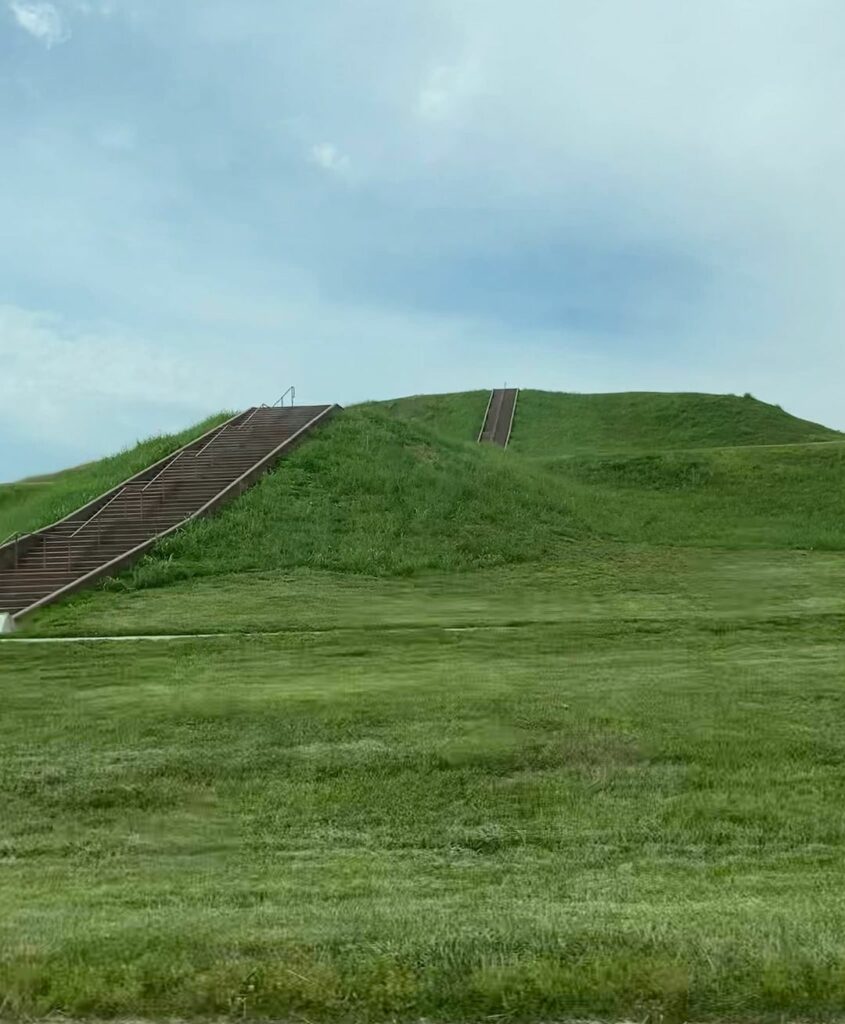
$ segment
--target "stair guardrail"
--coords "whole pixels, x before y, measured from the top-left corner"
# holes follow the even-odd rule
[[[170,459],[150,481],[149,480],[141,490],[145,492],[169,469],[177,462],[184,452],[179,452],[174,458]]]
[[[194,453],[194,457],[197,457],[202,454],[212,445],[225,433],[229,426],[228,424],[209,440],[201,449]]]
[[[92,516],[87,520],[76,530],[70,535],[69,540],[74,539],[99,518],[100,515],[128,490],[128,487],[123,487],[116,493]]]
[[[296,389],[292,384],[284,393],[273,405],[272,408],[280,407],[284,407],[285,399],[290,395],[291,401],[291,407],[295,405]]]

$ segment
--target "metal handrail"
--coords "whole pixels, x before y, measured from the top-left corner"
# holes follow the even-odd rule
[[[184,452],[181,451],[172,459],[149,481],[146,484],[142,489],[142,493],[147,491],[164,473],[180,459]]]
[[[255,407],[247,418],[240,424],[238,424],[237,429],[243,429],[252,419],[257,413],[263,409],[270,408],[266,404],[262,404],[259,406]]]
[[[23,533],[19,531],[15,531],[0,544],[0,547],[4,547],[9,543],[14,542],[14,566],[16,570],[19,564],[19,543],[24,538],[33,535],[30,533]]]
[[[194,453],[194,457],[198,457],[224,434],[228,428],[227,424],[198,451]]]
[[[273,405],[273,407],[283,407],[285,398],[289,395],[291,396],[291,406],[295,405],[296,390],[295,386],[292,385]]]
[[[109,507],[121,496],[128,490],[128,487],[123,487],[113,495],[111,499],[102,506],[91,518],[87,520],[75,531],[70,535],[69,540],[73,539],[82,532],[89,526]]]

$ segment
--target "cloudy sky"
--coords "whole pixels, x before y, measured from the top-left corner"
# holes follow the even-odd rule
[[[292,382],[304,401],[341,401],[512,384],[575,391],[644,389],[750,392],[802,415],[845,429],[845,4],[838,0],[327,0],[301,4],[254,0],[0,0],[0,480],[78,462],[218,410],[273,400]]]

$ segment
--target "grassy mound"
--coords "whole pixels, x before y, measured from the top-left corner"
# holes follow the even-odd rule
[[[640,420],[639,443],[645,445],[662,416],[677,403],[687,411],[674,425],[673,441],[735,438],[749,445],[688,451],[596,453],[553,458],[525,457],[525,449],[540,451],[551,410],[566,411],[582,399],[607,413],[608,408],[648,410],[647,396],[571,396],[526,392],[520,410],[522,443],[505,452],[464,439],[485,409],[485,392],[414,398],[350,408],[290,457],[275,472],[221,515],[195,524],[169,539],[128,578],[132,586],[156,585],[178,579],[252,570],[304,568],[385,576],[432,570],[447,571],[559,559],[566,541],[594,536],[631,543],[704,546],[845,549],[845,529],[838,496],[845,484],[845,446],[839,444],[782,446],[786,436],[839,436],[752,400],[705,396],[668,396]],[[749,447],[752,441],[779,439],[772,447]],[[636,437],[622,433],[619,438],[635,447]]]
[[[790,444],[837,440],[845,440],[845,436],[822,426],[792,416],[781,409],[749,397],[743,398],[727,395],[650,393],[640,392],[598,395],[557,394],[549,392],[525,391],[520,396],[512,443],[514,452],[531,455],[559,455],[593,452],[617,452],[734,446]]]
[[[639,417],[640,429],[562,433],[561,416],[541,416],[544,397],[525,396],[521,446],[506,452],[473,444],[484,393],[360,407],[335,418],[235,505],[175,536],[136,572],[139,584],[185,579],[166,589],[84,594],[42,614],[43,633],[78,638],[72,645],[1,642],[4,711],[0,718],[0,947],[0,1003],[9,1019],[263,1019],[344,1022],[614,1019],[688,1021],[833,1020],[845,1001],[845,845],[842,707],[845,559],[838,553],[772,550],[775,546],[844,546],[838,518],[845,445],[784,442],[788,426],[806,441],[818,428],[757,408],[728,430],[728,414],[675,423],[659,435],[668,451],[649,450],[657,414]],[[152,632],[172,638],[83,641]],[[554,396],[557,411],[579,396]]]
[[[845,436],[826,427],[794,417],[777,406],[767,404],[748,396],[639,392],[604,394],[575,394],[525,390],[520,393],[511,446],[513,453],[544,456],[603,452],[614,453],[655,450],[732,446],[789,444],[845,440]],[[490,392],[470,392],[461,394],[410,397],[380,404],[393,416],[425,423],[441,435],[468,441],[477,439]]]
[[[845,444],[812,444],[845,437],[750,398],[686,394],[577,395],[522,391],[512,446],[507,453],[474,444],[487,404],[488,391],[458,394],[412,397],[350,408],[282,463],[279,469],[219,516],[193,525],[163,543],[121,586],[153,585],[178,579],[252,570],[303,568],[384,576],[547,561],[558,557],[566,541],[592,536],[632,543],[708,546],[845,549],[845,527],[837,500],[845,481]],[[0,536],[37,527],[56,519],[220,421],[222,414],[178,436],[155,438],[117,456],[40,481],[0,489]]]
[[[428,569],[452,570],[536,560],[551,556],[563,543],[590,533],[568,507],[565,482],[533,464],[509,458],[503,451],[444,439],[424,425],[394,419],[389,412],[370,405],[346,411],[285,460],[282,466],[220,515],[193,524],[167,540],[132,575],[135,583],[158,583],[187,576],[248,570],[303,567],[379,575],[400,575]]]
[[[53,475],[31,479],[0,487],[0,542],[12,532],[30,532],[63,518],[84,504],[176,450],[230,417],[233,413],[220,413],[178,434],[157,436],[140,442],[135,446],[113,456]]]

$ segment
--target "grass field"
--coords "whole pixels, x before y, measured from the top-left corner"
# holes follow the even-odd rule
[[[461,438],[482,393],[373,406],[342,415],[239,503],[181,535],[127,577],[39,614],[18,639],[0,643],[0,1017],[248,1018],[319,1022],[633,1019],[653,1022],[835,1020],[845,1009],[845,690],[845,567],[840,443],[742,441],[709,449],[695,436],[657,453],[645,428],[642,450],[483,452]],[[61,637],[136,637],[63,643]]]

